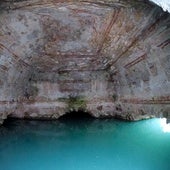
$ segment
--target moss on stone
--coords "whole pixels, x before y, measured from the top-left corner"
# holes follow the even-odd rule
[[[68,101],[68,105],[69,109],[78,110],[84,110],[86,107],[86,102],[84,98],[82,97],[69,97]]]
[[[67,103],[68,105],[68,109],[71,110],[85,110],[86,108],[86,103],[87,103],[84,97],[79,97],[81,96],[77,97],[73,97],[71,96],[68,98],[58,98],[58,101]]]

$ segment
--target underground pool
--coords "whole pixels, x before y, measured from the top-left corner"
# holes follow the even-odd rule
[[[162,129],[162,120],[157,118],[135,122],[129,122],[110,119],[95,119],[88,117],[81,118],[77,117],[70,118],[68,117],[53,121],[24,120],[8,119],[0,128],[0,170],[170,170],[170,133]]]

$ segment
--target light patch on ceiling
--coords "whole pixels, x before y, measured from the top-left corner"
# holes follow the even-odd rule
[[[170,0],[153,0],[151,1],[162,7],[164,11],[166,11],[170,12]]]

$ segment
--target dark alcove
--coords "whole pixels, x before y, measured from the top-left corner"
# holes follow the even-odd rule
[[[85,120],[94,119],[94,117],[87,112],[81,111],[70,111],[72,112],[68,112],[59,118],[59,120],[64,120],[62,121],[69,120]]]

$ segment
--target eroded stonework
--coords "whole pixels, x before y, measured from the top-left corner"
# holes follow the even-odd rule
[[[8,116],[22,118],[42,118],[55,119],[68,112],[74,110],[81,110],[86,111],[95,117],[115,117],[130,120],[139,120],[155,116],[170,115],[170,109],[170,15],[157,6],[149,2],[139,0],[135,1],[116,0],[104,1],[98,1],[89,0],[85,1],[63,0],[24,0],[12,1],[8,0],[0,3],[0,113],[0,123]]]

